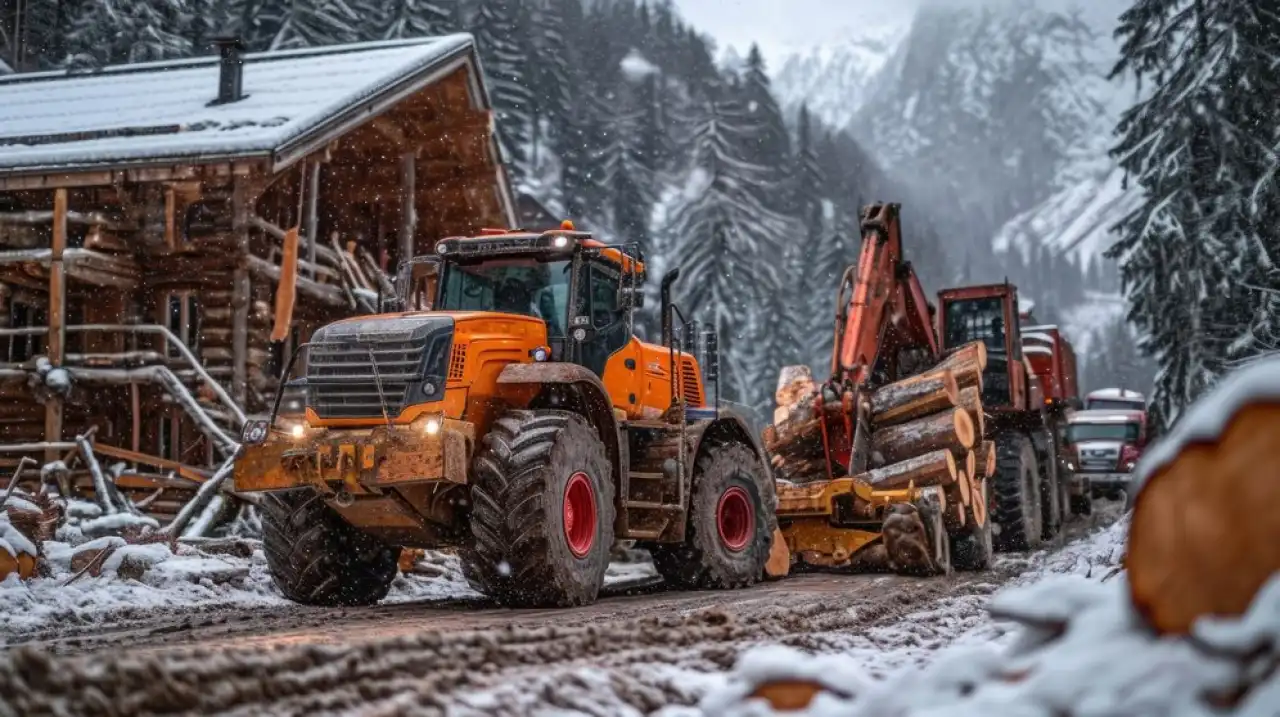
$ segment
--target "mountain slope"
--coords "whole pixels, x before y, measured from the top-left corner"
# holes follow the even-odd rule
[[[825,124],[836,129],[846,129],[865,102],[872,80],[882,69],[906,34],[908,25],[887,22],[883,24],[871,24],[858,28],[856,36],[848,37],[838,44],[814,46],[798,53],[788,55],[775,64],[774,83],[780,102],[788,114],[795,112],[802,103],[807,103],[811,113]]]

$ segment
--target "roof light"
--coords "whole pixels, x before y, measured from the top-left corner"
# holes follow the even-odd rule
[[[444,254],[447,252],[448,248],[447,244],[443,241],[436,243],[436,254]]]
[[[561,229],[568,231],[575,231],[575,226],[572,220],[567,219],[562,221],[561,225]]]
[[[568,244],[568,237],[563,235],[559,235],[553,240],[553,244],[555,248],[565,248]]]

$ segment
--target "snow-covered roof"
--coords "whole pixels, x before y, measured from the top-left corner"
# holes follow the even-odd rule
[[[22,74],[0,77],[0,175],[44,171],[71,171],[124,165],[205,162],[252,157],[271,157],[277,169],[292,163],[314,143],[366,120],[397,100],[472,62],[473,101],[487,109],[488,99],[479,80],[471,35],[456,34],[439,37],[248,54],[244,55],[242,101],[210,106],[218,91],[219,61],[217,57],[108,67],[90,73],[69,71]]]

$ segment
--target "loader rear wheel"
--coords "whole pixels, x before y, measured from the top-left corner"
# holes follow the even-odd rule
[[[1068,518],[1068,497],[1064,488],[1052,431],[1048,431],[1041,437],[1044,442],[1043,450],[1037,450],[1038,472],[1040,476],[1041,534],[1043,540],[1051,540],[1058,535]]]
[[[362,606],[376,603],[385,597],[397,573],[401,549],[387,544],[349,524],[327,505],[319,492],[307,488],[265,495],[262,503],[263,547],[268,567],[274,583],[288,599],[302,604],[322,606]]]
[[[776,526],[776,497],[758,457],[753,450],[739,443],[715,444],[703,450],[695,464],[686,539],[682,545],[655,545],[652,551],[655,567],[665,581],[677,587],[691,589],[719,589],[745,587],[757,581],[762,576]]]
[[[991,479],[991,516],[998,529],[994,531],[994,543],[997,551],[1024,551],[1039,547],[1043,531],[1042,525],[1041,502],[1039,498],[1040,480],[1035,451],[1031,441],[1024,433],[1006,432],[997,436],[997,471]]]
[[[473,465],[471,529],[474,543],[462,553],[463,573],[474,588],[505,605],[524,607],[556,607],[588,604],[595,600],[603,583],[613,542],[614,492],[611,470],[605,447],[596,431],[580,416],[571,412],[547,410],[507,412],[495,421]]]

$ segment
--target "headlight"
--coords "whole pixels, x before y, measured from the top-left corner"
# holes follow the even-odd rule
[[[1136,461],[1130,461],[1125,464],[1126,471],[1132,471],[1136,466]]]
[[[439,418],[431,417],[424,424],[423,430],[426,435],[435,435],[439,433],[441,426],[441,422]]]
[[[1070,470],[1076,470],[1076,467],[1074,463],[1075,462],[1069,461],[1066,462],[1066,467]]]
[[[247,422],[243,425],[242,432],[242,443],[251,445],[261,443],[266,439],[269,427],[267,421],[263,420],[252,420]]]
[[[301,439],[305,437],[306,433],[306,426],[301,423],[295,423],[290,429],[290,434],[293,439]]]
[[[546,362],[549,358],[549,351],[546,347],[540,346],[531,351],[531,356],[534,362]]]
[[[565,248],[568,244],[568,237],[560,235],[553,240],[553,244],[555,248]]]

